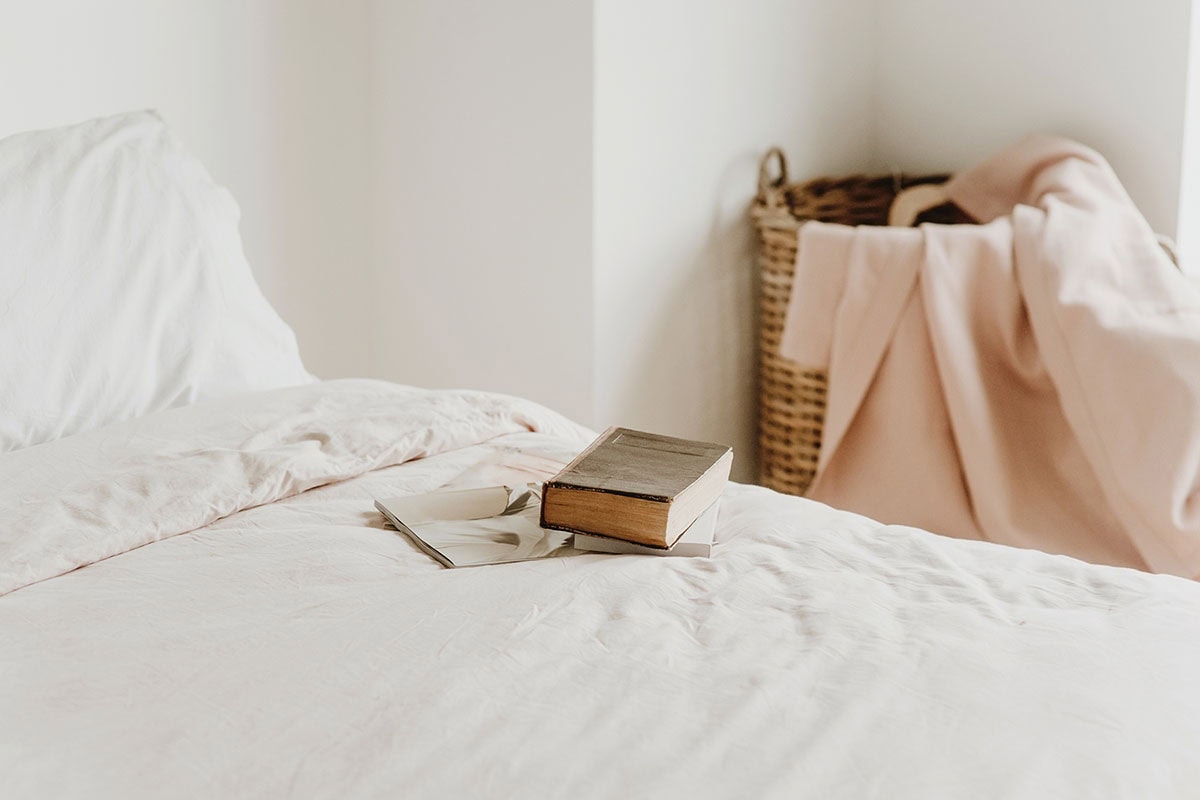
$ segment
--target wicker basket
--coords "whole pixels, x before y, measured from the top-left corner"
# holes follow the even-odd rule
[[[851,225],[885,225],[894,195],[909,185],[944,182],[948,175],[825,178],[789,185],[785,155],[776,147],[766,154],[760,168],[758,192],[751,211],[759,241],[760,297],[760,383],[759,438],[760,482],[767,487],[790,494],[804,494],[815,475],[823,425],[827,382],[824,372],[810,370],[781,357],[778,351],[793,280],[799,226],[807,219]],[[971,221],[957,207],[947,204],[920,214],[918,221],[958,223]]]

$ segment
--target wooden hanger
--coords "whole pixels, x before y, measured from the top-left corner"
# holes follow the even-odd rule
[[[910,227],[920,214],[932,208],[949,202],[942,184],[931,184],[917,184],[901,191],[896,195],[889,209],[888,226]]]

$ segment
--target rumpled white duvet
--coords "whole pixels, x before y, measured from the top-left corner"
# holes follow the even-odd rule
[[[590,433],[529,402],[482,393],[425,391],[371,381],[339,381],[197,405],[0,456],[0,794],[21,797],[683,797],[1192,797],[1200,795],[1200,584],[876,523],[805,500],[731,484],[721,507],[717,548],[711,560],[592,555],[447,571],[380,522],[372,498],[547,476],[587,442]]]

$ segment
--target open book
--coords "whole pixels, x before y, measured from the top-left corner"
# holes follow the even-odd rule
[[[393,499],[375,500],[376,507],[393,526],[410,537],[424,551],[447,567],[480,566],[578,554],[572,547],[572,533],[540,528],[540,488],[536,483],[513,487],[497,486],[475,489],[444,491]]]

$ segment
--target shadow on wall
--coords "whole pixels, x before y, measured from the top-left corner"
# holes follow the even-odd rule
[[[664,250],[674,263],[660,266],[673,277],[664,291],[643,345],[630,355],[624,393],[616,399],[619,408],[641,409],[651,404],[653,410],[636,423],[675,435],[714,440],[733,445],[736,451],[731,479],[744,482],[757,481],[757,272],[754,259],[754,238],[749,208],[761,153],[746,151],[730,161],[718,180],[707,236],[698,243],[694,237],[683,238]]]

